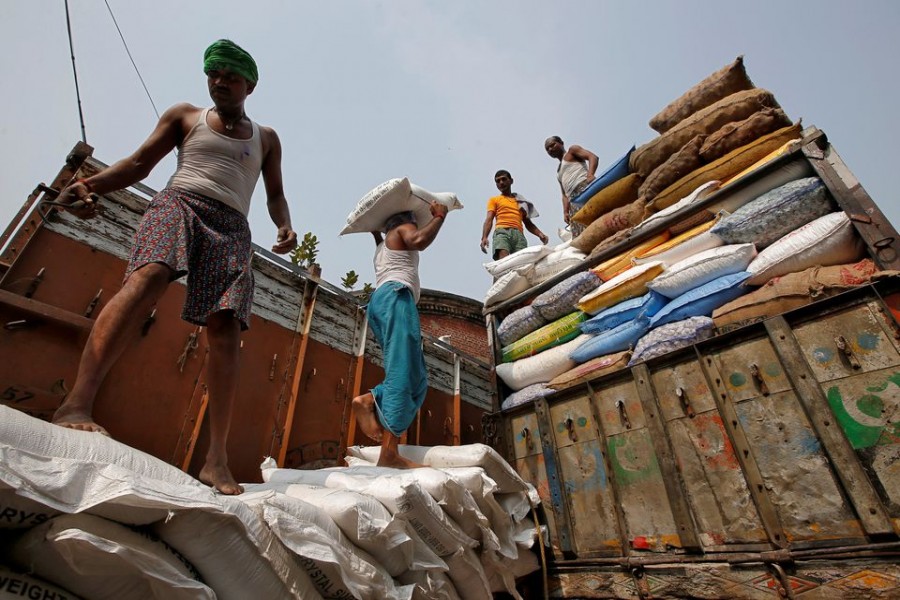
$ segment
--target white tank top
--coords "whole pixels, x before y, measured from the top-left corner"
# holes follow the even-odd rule
[[[177,169],[168,182],[168,187],[174,187],[206,196],[218,200],[242,213],[246,217],[249,211],[252,194],[261,173],[263,151],[260,133],[257,124],[251,120],[252,134],[248,140],[232,139],[213,130],[207,124],[208,109],[203,110],[198,121],[188,134],[182,144],[177,159]]]
[[[567,197],[571,198],[576,189],[587,177],[587,170],[583,162],[562,160],[558,169],[558,179]]]
[[[376,288],[389,281],[395,281],[407,286],[412,291],[416,304],[420,299],[419,261],[419,251],[400,251],[389,249],[383,241],[377,246],[374,258]]]

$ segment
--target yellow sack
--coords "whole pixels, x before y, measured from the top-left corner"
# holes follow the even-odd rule
[[[603,214],[632,202],[638,198],[638,192],[643,180],[639,175],[633,173],[596,192],[572,217],[572,220],[585,225],[589,225]]]
[[[639,256],[668,241],[671,237],[669,231],[667,230],[606,261],[591,270],[604,281],[608,281],[620,273],[632,267],[632,259]]]
[[[587,319],[586,315],[580,311],[575,311],[531,333],[502,349],[502,362],[506,363],[537,354],[543,351],[569,341],[581,334],[579,324]]]
[[[593,315],[608,307],[629,299],[646,294],[648,290],[647,284],[664,270],[664,266],[662,262],[655,261],[634,267],[616,276],[593,292],[579,299],[578,308],[584,312]]]

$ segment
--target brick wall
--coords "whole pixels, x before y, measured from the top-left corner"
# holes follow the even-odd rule
[[[447,342],[465,352],[486,362],[490,362],[489,350],[486,331],[484,325],[474,323],[470,321],[449,315],[442,315],[420,314],[421,327],[423,332],[435,337],[449,335]]]
[[[424,288],[418,305],[420,316],[420,320],[423,332],[434,337],[449,335],[448,343],[464,352],[488,363],[491,362],[486,331],[482,314],[482,303],[470,298]]]

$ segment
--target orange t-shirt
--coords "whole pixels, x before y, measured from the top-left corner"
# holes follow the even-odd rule
[[[516,199],[502,195],[498,195],[489,199],[486,210],[495,212],[496,228],[511,228],[523,231],[522,217],[519,205]]]

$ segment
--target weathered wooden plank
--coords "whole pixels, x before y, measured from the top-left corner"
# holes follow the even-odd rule
[[[680,540],[680,546],[686,549],[700,549],[700,544],[688,504],[680,472],[676,467],[675,455],[665,431],[656,398],[656,394],[647,364],[642,363],[633,368],[635,382],[657,459],[661,470],[663,483]]]
[[[816,381],[823,382],[900,365],[900,355],[896,347],[894,337],[888,333],[884,314],[878,311],[880,304],[872,305],[864,304],[794,326],[793,335],[800,347],[800,351],[814,374]],[[839,349],[842,339],[845,350]]]
[[[557,525],[556,516],[544,459],[544,452],[511,461],[516,471],[522,479],[534,486],[541,501],[538,510],[543,514],[548,527],[550,545],[555,556],[562,556],[559,530]],[[534,435],[539,435],[537,429]]]
[[[789,541],[794,542],[863,537],[863,532],[858,521],[841,493],[821,446],[793,391],[787,391],[738,403],[736,409],[741,426],[746,434],[766,486],[775,505]]]
[[[750,444],[744,431],[740,426],[735,403],[730,401],[724,376],[717,367],[717,355],[716,351],[705,357],[698,352],[698,358],[704,372],[709,388],[713,393],[718,411],[722,418],[722,423],[730,441],[747,482],[750,493],[770,542],[779,547],[786,547],[788,542],[774,505],[766,490],[760,468],[750,450]]]
[[[700,541],[707,550],[724,549],[732,545],[756,545],[767,547],[765,533],[722,419],[716,408],[714,399],[705,382],[701,368],[695,359],[654,370],[651,375],[656,396],[667,423],[666,427],[691,509],[698,526]]]
[[[787,371],[796,391],[797,397],[835,470],[844,490],[854,507],[863,527],[869,535],[886,535],[894,533],[893,527],[874,489],[862,469],[847,439],[836,426],[832,426],[836,421],[822,390],[815,382],[813,372],[804,360],[802,351],[784,318],[780,316],[765,321],[765,325],[776,350],[783,363],[789,366]]]
[[[763,337],[732,345],[729,351],[717,353],[712,356],[718,370],[724,377],[723,382],[729,396],[735,403],[762,395],[773,394],[792,389],[791,384],[769,341]]]
[[[574,552],[571,524],[568,507],[563,492],[563,478],[552,425],[549,408],[545,399],[540,398],[535,401],[535,411],[541,436],[543,459],[550,499],[550,505],[553,510],[560,550],[564,553]]]

